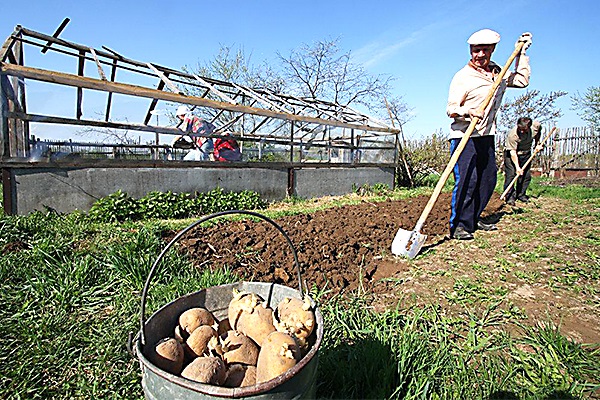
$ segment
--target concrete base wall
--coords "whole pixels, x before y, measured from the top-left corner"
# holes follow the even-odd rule
[[[67,213],[75,210],[88,211],[95,201],[120,190],[135,198],[140,198],[153,191],[182,193],[207,192],[219,187],[227,191],[239,192],[245,190],[257,192],[267,201],[276,201],[284,199],[289,193],[300,198],[312,198],[327,195],[340,195],[352,192],[353,187],[368,184],[384,183],[393,188],[394,172],[393,168],[366,167],[362,168],[287,168],[276,169],[266,168],[209,168],[205,167],[173,168],[152,167],[148,168],[13,168],[5,169],[11,178],[3,183],[10,186],[10,190],[5,190],[4,196],[5,210],[11,214],[24,215],[35,210],[44,210],[45,206]]]
[[[352,192],[354,187],[359,187],[365,184],[372,185],[379,183],[387,184],[392,189],[394,185],[394,172],[393,168],[363,167],[365,168],[303,168],[294,171],[295,179],[294,194],[301,198],[312,198],[330,195],[334,196],[347,194]]]

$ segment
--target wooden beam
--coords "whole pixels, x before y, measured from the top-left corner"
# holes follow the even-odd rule
[[[193,74],[194,78],[198,81],[203,85],[205,86],[219,97],[224,100],[232,104],[238,104],[237,102],[229,97],[209,83],[197,75]]]
[[[107,81],[106,75],[105,75],[97,55],[94,49],[90,47],[89,50],[92,55],[93,58],[98,70],[99,75],[102,80]]]
[[[10,137],[9,122],[7,114],[9,111],[9,100],[7,94],[11,84],[8,76],[0,75],[0,146],[0,159],[10,157]]]
[[[112,54],[116,57],[118,58],[113,61],[116,61],[117,59],[122,60],[126,60],[126,58],[122,56],[122,55],[115,51],[103,45],[102,48],[106,50]]]
[[[3,44],[2,48],[0,50],[0,62],[4,62],[6,57],[11,55],[12,51],[12,47],[17,40],[22,36],[20,24],[19,26],[18,24],[15,30],[6,40]]]
[[[386,127],[376,127],[365,125],[358,125],[293,114],[226,103],[198,97],[155,90],[140,86],[115,82],[111,82],[54,71],[50,71],[36,68],[13,65],[13,64],[0,63],[0,73],[47,82],[82,88],[113,92],[122,94],[187,104],[244,113],[259,115],[292,121],[300,121],[314,123],[323,125],[377,132],[392,133],[399,133],[398,129]]]
[[[107,104],[105,116],[105,121],[108,122],[109,120],[110,113],[112,100],[112,92],[109,92],[108,95],[107,100]],[[116,77],[117,65],[118,61],[114,58],[111,71],[111,79],[110,77],[111,82],[114,82]]]
[[[150,121],[152,114],[152,112],[155,108],[158,101],[157,99],[152,99],[143,123],[145,125],[147,125]],[[161,80],[158,85],[156,90],[162,91],[165,85],[165,82]]]
[[[31,114],[19,112],[8,112],[7,116],[11,118],[16,118],[31,122],[41,123],[58,124],[84,126],[89,126],[105,128],[129,130],[142,131],[160,133],[181,135],[181,131],[176,128],[162,127],[145,125],[110,122],[106,122],[95,120],[87,120],[67,118],[44,115],[36,114]]]
[[[28,122],[15,120],[17,140],[17,147],[18,155],[23,156],[29,156],[29,152],[30,148],[29,144],[30,138],[29,126]],[[18,101],[16,101],[16,110],[24,112],[27,112],[26,101],[26,87],[24,79],[15,78],[14,87],[17,89]],[[18,42],[13,50],[18,65],[24,65],[24,59],[23,42]]]
[[[65,18],[61,23],[52,36],[53,38],[57,38],[64,29],[69,22],[70,22],[70,18]],[[53,42],[52,41],[48,41],[47,43],[41,51],[41,53],[46,53],[48,49],[49,49]]]
[[[76,113],[76,119],[80,119],[82,115],[83,88],[81,87],[77,87]],[[78,72],[78,76],[84,78],[85,55],[85,51],[81,49],[79,53]]]
[[[159,70],[153,65],[151,63],[147,63],[147,66],[156,73],[159,77],[173,93],[184,94],[177,86],[170,81],[164,73]]]
[[[248,88],[245,88],[241,86],[234,83],[232,84],[239,90],[243,92],[249,96],[253,98],[264,105],[268,107],[272,107],[282,112],[286,113],[290,112],[289,111],[273,103],[261,96],[257,93]]]

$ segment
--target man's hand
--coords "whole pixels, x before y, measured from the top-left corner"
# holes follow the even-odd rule
[[[536,145],[534,151],[536,152],[538,152],[542,151],[543,147],[542,145]]]
[[[522,176],[524,172],[524,171],[521,167],[517,167],[516,170],[516,172],[518,176]]]
[[[524,44],[522,48],[521,52],[523,55],[530,46],[531,46],[532,42],[532,34],[529,32],[524,32],[519,38],[515,44],[515,47],[519,45],[519,43],[523,42]]]
[[[484,113],[480,111],[478,110],[480,109],[469,109],[468,111],[469,115],[472,119],[475,118],[483,119]]]

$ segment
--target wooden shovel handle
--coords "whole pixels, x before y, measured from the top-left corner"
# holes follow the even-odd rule
[[[504,200],[506,196],[513,186],[519,177],[519,175],[516,175],[512,180],[500,197],[501,200]],[[524,169],[531,163],[533,159],[540,150],[534,150],[533,154],[532,154],[523,166],[522,168]],[[544,138],[541,142],[540,145],[544,145],[547,140],[557,128],[558,127],[553,127],[550,131]],[[537,148],[537,143],[536,146]]]
[[[451,157],[449,162],[436,185],[432,194],[415,227],[415,231],[419,231],[423,225],[431,211],[458,159],[465,147],[479,119],[478,117],[472,117],[470,124],[454,152]],[[519,42],[496,78],[487,96],[479,107],[478,111],[483,114],[489,104],[507,71],[514,60],[521,52],[524,42]]]

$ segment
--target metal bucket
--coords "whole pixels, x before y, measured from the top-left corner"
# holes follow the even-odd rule
[[[210,311],[218,321],[227,318],[228,305],[233,296],[233,289],[257,293],[268,302],[269,306],[276,305],[286,297],[304,298],[305,294],[301,278],[299,263],[295,249],[289,238],[279,225],[265,216],[254,212],[234,210],[209,215],[197,221],[178,233],[158,256],[151,269],[142,293],[140,324],[140,330],[135,339],[135,346],[132,352],[139,360],[142,373],[142,385],[146,399],[204,399],[227,398],[262,399],[302,399],[314,398],[316,394],[316,377],[318,362],[318,350],[323,337],[323,322],[322,315],[314,300],[310,299],[315,313],[316,326],[309,340],[309,350],[297,364],[283,374],[269,381],[255,385],[237,388],[229,388],[199,383],[164,371],[150,362],[148,356],[153,344],[166,337],[172,337],[174,328],[178,322],[179,314],[192,307],[203,307]],[[285,238],[291,249],[297,270],[299,290],[272,283],[242,282],[208,288],[179,298],[158,310],[145,321],[145,306],[148,289],[159,262],[176,241],[191,229],[207,220],[229,214],[244,214],[258,217],[272,224]],[[130,337],[129,348],[133,348]]]

